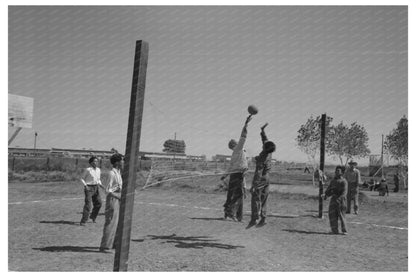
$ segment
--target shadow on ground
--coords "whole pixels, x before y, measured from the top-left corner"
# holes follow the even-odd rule
[[[93,247],[73,246],[48,246],[50,247],[36,248],[32,248],[35,250],[51,252],[96,252],[100,253],[99,251],[99,247]]]
[[[189,219],[196,220],[201,220],[212,221],[210,220],[219,221],[224,221],[224,218],[222,217],[217,218],[201,217],[192,217]]]
[[[79,222],[70,221],[60,220],[58,221],[40,221],[39,223],[55,224],[73,225],[79,225]]]
[[[267,217],[271,217],[282,218],[297,218],[300,216],[296,215],[284,215],[272,214],[268,214]]]
[[[220,243],[214,242],[218,240],[211,239],[206,236],[178,236],[175,234],[165,236],[147,235],[152,240],[163,240],[162,244],[163,243],[172,243],[176,244],[175,247],[180,248],[189,248],[202,249],[206,247],[213,248],[217,248],[222,249],[231,250],[239,248],[244,248],[244,246],[238,246],[227,244]]]
[[[332,233],[328,232],[322,232],[308,231],[302,230],[288,229],[284,229],[281,231],[284,231],[292,233],[309,234],[316,234],[329,235],[333,235]]]

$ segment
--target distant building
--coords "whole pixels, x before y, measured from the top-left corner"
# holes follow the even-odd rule
[[[168,160],[179,159],[187,159],[187,155],[183,153],[177,153],[157,152],[148,152],[140,151],[139,154],[139,158],[141,158],[143,160],[163,160],[170,159]]]
[[[101,150],[83,149],[70,149],[58,148],[44,149],[22,148],[16,147],[18,148],[8,148],[8,155],[13,157],[48,157],[46,156],[58,157],[88,158],[92,156],[96,156],[100,159],[108,159],[116,152],[112,151]],[[183,153],[150,152],[139,151],[139,158],[143,160],[176,160],[185,159],[195,161],[206,161],[206,156],[187,155]]]
[[[213,161],[222,162],[230,161],[231,159],[231,155],[227,155],[217,154],[216,155],[212,157],[212,159]]]
[[[8,155],[14,157],[45,157],[49,156],[58,157],[67,157],[84,158],[88,158],[92,156],[96,156],[99,158],[110,158],[113,153],[112,151],[96,150],[89,149],[89,150],[85,149],[79,150],[81,149],[65,149],[57,148],[45,149],[23,148],[14,148],[8,147]]]
[[[86,158],[88,158],[92,156],[95,156],[99,158],[109,158],[115,153],[111,151],[102,150],[82,149],[70,149],[52,148],[51,151],[50,155],[52,156],[65,157]]]
[[[51,150],[49,149],[44,149],[24,148],[10,148],[9,146],[8,151],[8,156],[13,157],[42,157],[47,156],[50,154]]]

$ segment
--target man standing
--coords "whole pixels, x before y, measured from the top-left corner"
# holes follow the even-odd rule
[[[251,119],[251,115],[247,117],[247,118],[243,127],[238,144],[234,139],[230,140],[228,146],[233,152],[231,158],[230,165],[227,174],[221,177],[221,180],[224,180],[229,174],[229,181],[227,193],[227,198],[225,204],[223,205],[224,209],[224,218],[230,217],[233,221],[242,221],[243,213],[243,200],[245,185],[245,179],[244,175],[248,168],[248,164],[244,148],[243,148],[246,140],[247,134],[247,126]]]
[[[345,179],[347,180],[348,184],[347,205],[347,209],[346,213],[348,214],[351,213],[351,201],[355,202],[354,203],[354,214],[358,214],[358,205],[359,186],[361,183],[361,176],[360,171],[356,168],[357,164],[358,163],[352,160],[347,164],[349,164],[349,168],[345,171]]]
[[[399,173],[397,170],[393,177],[394,183],[394,185],[395,187],[393,192],[398,192],[399,190],[399,184],[400,180]]]
[[[90,167],[86,168],[83,173],[81,177],[81,181],[84,185],[85,201],[82,218],[81,217],[80,225],[84,227],[89,217],[95,223],[97,217],[100,209],[102,205],[102,201],[100,195],[99,186],[102,186],[101,179],[100,180],[101,173],[100,168],[97,167],[98,163],[98,157],[92,156],[89,160]]]
[[[256,167],[250,191],[252,195],[251,198],[251,220],[246,228],[249,228],[256,225],[256,220],[260,217],[261,219],[257,225],[259,227],[265,225],[266,215],[267,200],[269,192],[269,173],[271,169],[271,164],[272,154],[276,148],[275,144],[271,141],[268,141],[267,137],[264,130],[267,125],[267,123],[261,128],[262,150],[259,155],[255,157],[256,163]]]
[[[109,173],[109,175],[106,181],[105,187],[107,195],[106,199],[105,220],[102,239],[100,246],[100,252],[109,252],[115,248],[116,233],[118,224],[119,216],[119,210],[121,197],[122,181],[121,171],[123,164],[123,159],[122,155],[117,153],[112,155],[110,159],[113,169]]]
[[[324,194],[320,196],[326,199],[327,197],[331,197],[328,214],[329,216],[331,230],[333,234],[339,234],[338,227],[338,219],[341,223],[341,227],[342,235],[347,235],[346,222],[345,218],[346,204],[346,197],[348,189],[348,185],[346,179],[342,178],[344,168],[341,166],[337,166],[335,170],[335,177],[330,183]]]

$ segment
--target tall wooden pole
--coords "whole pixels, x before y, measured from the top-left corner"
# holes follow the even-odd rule
[[[136,183],[136,175],[140,142],[145,88],[146,74],[149,48],[147,42],[141,40],[136,42],[131,96],[126,145],[126,149],[125,162],[122,176],[123,182],[120,207],[119,219],[116,242],[117,240],[113,271],[127,271],[128,263],[133,210],[134,202],[134,195]]]
[[[385,177],[384,176],[383,165],[384,167],[384,155],[383,157],[384,153],[384,136],[382,133],[382,140],[381,155],[381,178]]]
[[[325,136],[326,118],[326,114],[322,114],[321,121],[321,136],[320,155],[320,169],[323,173],[324,172],[325,156]],[[322,178],[320,178],[319,183],[319,218],[323,218],[323,200],[321,196],[323,193],[323,182]]]

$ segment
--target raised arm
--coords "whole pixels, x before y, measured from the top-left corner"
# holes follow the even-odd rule
[[[249,116],[248,116],[243,127],[242,132],[240,137],[246,137],[247,135],[247,128],[248,124],[251,120],[252,115],[251,115]]]
[[[247,128],[248,124],[251,120],[251,116],[252,115],[248,116],[243,127],[240,137],[239,141],[235,149],[239,149],[239,150],[243,149],[246,140],[247,134]]]
[[[261,134],[262,144],[264,144],[268,139],[264,130],[267,126],[268,124],[269,123],[265,123],[261,128]]]

